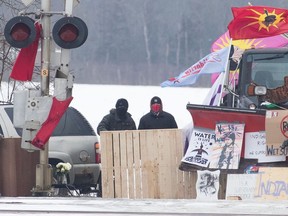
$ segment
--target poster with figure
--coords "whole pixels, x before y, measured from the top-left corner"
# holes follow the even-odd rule
[[[199,200],[218,200],[219,184],[219,182],[220,170],[214,171],[207,171],[209,170],[202,171],[198,170],[197,172],[197,176],[196,189],[197,195],[196,199]]]
[[[194,127],[192,134],[190,139],[188,148],[184,156],[181,161],[187,163],[197,165],[201,167],[208,167],[208,166],[210,162],[210,157],[213,144],[215,141],[215,132],[216,131],[207,129]]]
[[[220,123],[216,125],[215,132],[216,138],[215,142],[212,148],[211,162],[209,168],[224,169],[238,169],[240,160],[243,141],[244,133],[244,128],[245,124],[231,123]]]

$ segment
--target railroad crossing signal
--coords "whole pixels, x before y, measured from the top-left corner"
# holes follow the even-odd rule
[[[85,23],[80,18],[72,16],[73,7],[77,4],[78,0],[65,0],[65,16],[57,21],[54,26],[52,32],[53,40],[58,46],[62,48],[61,55],[61,65],[59,68],[59,72],[60,76],[55,76],[55,91],[58,97],[62,96],[56,91],[63,92],[63,89],[68,92],[63,96],[68,96],[72,95],[72,88],[73,80],[71,74],[69,73],[70,49],[76,48],[82,45],[86,41],[88,34],[88,29]],[[54,14],[64,14],[57,12],[50,12],[51,4],[51,0],[41,0],[40,24],[42,24],[41,39],[41,96],[47,96],[49,92],[49,78],[51,47],[50,17]],[[37,33],[34,20],[30,18],[25,13],[20,16],[15,17],[8,21],[4,29],[4,33],[6,40],[12,47],[19,48],[28,47],[36,39]],[[45,149],[40,151],[40,160],[36,167],[36,187],[31,191],[38,195],[43,195],[49,193],[51,189],[51,182],[52,178],[51,171],[51,165],[48,164],[48,141]],[[34,0],[21,0],[26,5],[32,2]]]
[[[71,49],[79,47],[86,41],[88,34],[88,30],[87,26],[83,20],[77,17],[71,17],[64,17],[57,21],[54,26],[52,31],[52,35],[55,42],[59,47],[66,49]],[[17,16],[8,21],[5,27],[4,32],[5,37],[7,42],[13,47],[19,48],[23,48],[28,46],[35,40],[36,36],[36,31],[33,19],[29,17],[25,16]]]

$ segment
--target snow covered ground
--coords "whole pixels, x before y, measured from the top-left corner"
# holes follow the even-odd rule
[[[110,109],[115,107],[117,99],[121,98],[125,98],[129,101],[129,106],[128,110],[132,115],[137,127],[142,116],[150,110],[150,101],[153,96],[159,96],[162,100],[164,110],[170,113],[174,116],[179,128],[182,128],[188,124],[192,119],[190,114],[186,108],[187,103],[201,104],[210,89],[206,88],[177,87],[169,87],[163,88],[159,86],[137,86],[115,85],[96,85],[74,84],[73,93],[74,100],[72,100],[71,105],[78,109],[88,120],[96,131],[97,126],[102,119],[104,115],[108,114]]]
[[[269,200],[265,201],[243,201],[233,200],[203,201],[184,199],[169,199],[165,200],[157,199],[146,199],[142,200],[134,199],[104,199],[85,197],[5,197],[1,197],[0,202],[0,215],[47,215],[51,216],[70,215],[103,215],[107,216],[116,215],[140,215],[144,216],[151,215],[160,215],[164,216],[173,215],[190,215],[199,216],[222,215],[251,216],[264,215],[268,216],[277,215],[287,215],[288,213],[286,200],[278,201],[273,201]]]

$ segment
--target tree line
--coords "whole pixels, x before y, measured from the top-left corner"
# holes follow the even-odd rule
[[[241,0],[169,0],[82,0],[74,9],[74,15],[79,17],[85,21],[89,30],[87,41],[80,47],[72,50],[71,71],[75,77],[75,83],[100,84],[145,85],[157,85],[171,77],[176,76],[205,56],[210,53],[211,44],[227,30],[227,26],[232,18],[231,7],[238,7],[247,6],[248,2]],[[1,11],[0,18],[0,32],[2,32],[6,22],[15,15],[18,10],[34,10],[42,2],[38,0],[26,9],[20,1],[0,0]],[[251,4],[286,8],[287,4],[285,0],[272,1],[266,0],[250,0]],[[52,10],[64,10],[63,1],[51,0]],[[210,86],[210,80],[204,77],[193,86]]]

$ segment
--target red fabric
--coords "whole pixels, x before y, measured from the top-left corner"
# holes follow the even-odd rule
[[[42,29],[40,24],[36,22],[35,26],[36,30],[36,37],[34,41],[27,47],[21,49],[18,55],[10,75],[10,78],[21,81],[31,81],[32,79],[36,56],[39,42],[41,29]]]
[[[244,39],[261,38],[273,36],[288,32],[288,10],[280,8],[269,7],[263,6],[249,6],[245,7],[238,8],[234,7],[231,8],[233,13],[234,19],[229,23],[228,28],[230,36],[233,40]]]
[[[44,146],[48,141],[52,133],[58,124],[61,118],[67,109],[69,105],[73,98],[74,97],[71,97],[63,101],[58,101],[54,96],[51,108],[48,116],[46,120],[42,125],[42,126],[36,135],[32,142],[33,145],[43,150],[44,150]]]

